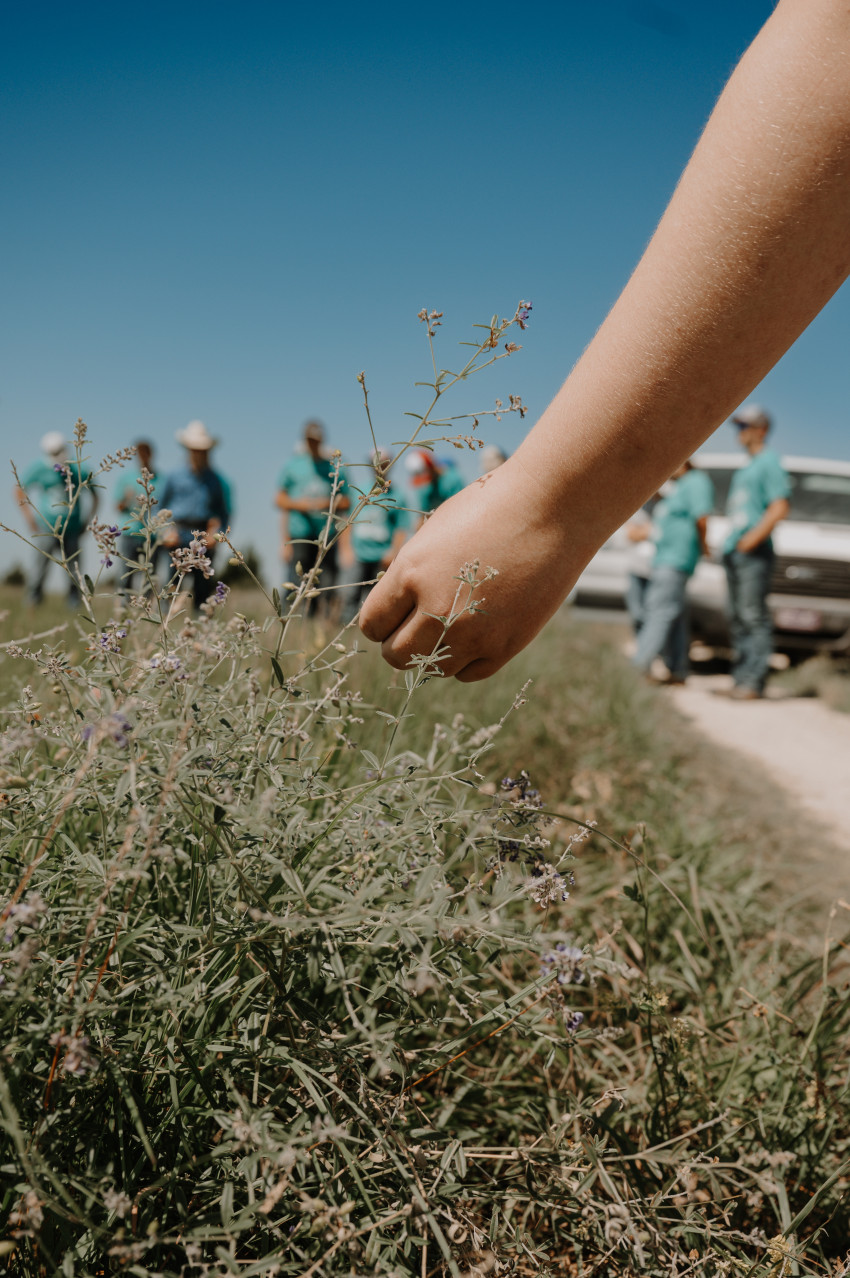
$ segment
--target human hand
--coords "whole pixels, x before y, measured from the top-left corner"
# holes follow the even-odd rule
[[[736,545],[736,550],[743,553],[749,553],[758,547],[761,543],[762,538],[751,529],[741,537]]]
[[[366,637],[382,644],[383,657],[395,668],[406,668],[414,655],[431,653],[443,634],[443,624],[435,618],[449,615],[458,591],[458,576],[463,565],[478,560],[481,578],[490,567],[499,573],[474,593],[482,610],[464,613],[451,627],[444,641],[452,650],[440,670],[467,683],[491,676],[534,637],[565,598],[594,547],[579,548],[574,526],[564,518],[562,505],[545,499],[540,483],[513,458],[497,470],[475,482],[438,508],[411,540],[403,546],[385,576],[374,587],[361,609],[360,626]]]

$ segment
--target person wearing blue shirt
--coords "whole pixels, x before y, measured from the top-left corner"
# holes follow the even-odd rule
[[[701,555],[708,553],[706,538],[707,521],[714,504],[714,491],[709,477],[686,460],[661,490],[661,498],[653,510],[651,527],[655,548],[650,579],[646,593],[643,623],[639,633],[634,665],[648,677],[655,657],[662,656],[669,672],[668,683],[682,685],[687,677],[689,639],[687,615],[686,588]]]
[[[730,526],[723,552],[727,579],[731,637],[735,655],[732,671],[734,684],[729,695],[738,700],[757,700],[763,695],[773,643],[773,626],[767,599],[775,559],[771,534],[776,525],[789,514],[790,481],[778,455],[765,445],[772,421],[763,408],[753,404],[741,408],[731,419],[738,430],[740,444],[749,455],[749,461],[733,475],[726,508]]]
[[[218,441],[210,436],[203,422],[194,419],[184,430],[177,432],[176,438],[187,450],[187,464],[167,476],[160,498],[160,509],[170,509],[173,521],[163,536],[162,545],[167,549],[188,548],[196,530],[201,533],[206,555],[213,562],[216,549],[215,533],[228,526],[231,515],[230,489],[225,480],[209,465],[209,454]],[[214,590],[214,578],[196,570],[191,573],[193,601],[197,610]]]

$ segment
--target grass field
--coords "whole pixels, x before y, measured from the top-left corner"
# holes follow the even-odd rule
[[[7,1050],[0,1060],[7,1188],[2,1199],[10,1273],[99,1274],[106,1262],[137,1275],[410,1273],[599,1275],[846,1274],[850,1242],[846,911],[832,911],[806,855],[812,831],[780,798],[694,738],[661,694],[641,684],[618,651],[616,630],[579,623],[563,612],[528,651],[487,684],[427,683],[397,727],[386,726],[407,701],[406,682],[365,649],[346,662],[349,700],[293,688],[295,699],[316,697],[311,738],[332,748],[288,745],[278,783],[290,797],[276,809],[266,794],[263,861],[257,859],[259,809],[239,797],[253,746],[249,737],[209,823],[205,757],[194,766],[167,842],[178,859],[141,873],[94,910],[127,824],[111,832],[110,784],[123,796],[128,767],[107,742],[92,799],[60,807],[64,844],[45,856],[34,881],[58,918],[18,1000],[0,994]],[[53,963],[77,960],[89,1039],[107,1065],[89,1082],[67,1080],[55,1090],[65,1135],[43,1102]],[[207,680],[174,728],[153,719],[137,766],[163,748],[163,769],[190,729],[201,740],[237,727],[249,684],[237,671],[220,694]],[[30,788],[12,791],[4,827],[11,851],[1,890],[10,896],[26,860],[15,830],[41,831],[51,815]],[[25,677],[44,716],[65,694],[39,666],[2,659],[0,685],[10,708]],[[69,622],[59,601],[25,617],[10,592],[1,641]],[[327,637],[314,627],[298,632],[283,672],[318,659]],[[391,786],[363,771],[364,752],[377,757],[390,738],[397,762]],[[85,660],[87,627],[72,628],[32,644],[61,642],[72,663]],[[543,863],[574,877],[567,899],[538,891]],[[46,779],[57,766],[55,750],[34,748],[31,765]],[[373,787],[376,805],[353,813],[346,795]],[[489,748],[473,744],[508,711],[526,689]],[[232,595],[228,612],[258,613],[256,598]],[[251,924],[242,896],[252,890],[262,906]],[[527,859],[536,838],[546,843],[545,861]],[[570,849],[571,835],[589,825],[591,837]],[[186,645],[198,647],[204,636],[187,624]],[[283,984],[285,955],[298,960]],[[338,957],[325,962],[322,935]],[[113,605],[98,601],[103,625]]]

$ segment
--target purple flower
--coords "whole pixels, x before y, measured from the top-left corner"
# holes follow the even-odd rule
[[[229,589],[223,581],[218,581],[215,588],[215,597],[218,603],[222,603],[227,597],[229,593]]]
[[[80,736],[83,741],[89,741],[94,737],[96,741],[108,738],[121,748],[126,747],[129,741],[128,734],[132,729],[132,725],[126,717],[119,712],[115,712],[93,723],[85,724],[80,730]]]
[[[541,970],[543,975],[557,978],[558,984],[581,984],[584,980],[584,973],[581,969],[581,965],[586,957],[582,949],[562,943],[558,943],[553,951],[543,954],[541,958]]]
[[[569,1033],[574,1033],[581,1025],[585,1018],[583,1013],[579,1011],[565,1011],[564,1016],[564,1022],[565,1030]]]
[[[505,777],[500,784],[503,790],[518,792],[512,800],[515,806],[524,806],[539,808],[543,805],[539,790],[531,787],[529,774],[524,768],[516,778]]]
[[[517,311],[516,318],[520,328],[523,332],[527,327],[528,322],[532,308],[532,302],[520,301]]]
[[[60,463],[55,463],[53,467],[54,471],[59,474],[64,475],[67,473],[67,469],[65,465]]]
[[[113,563],[112,559],[106,556],[101,560],[101,565],[107,568],[111,567]]]

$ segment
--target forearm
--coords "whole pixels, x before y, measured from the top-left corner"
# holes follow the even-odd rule
[[[21,510],[28,527],[32,533],[37,531],[38,525],[33,513],[31,504],[28,496],[25,490],[21,486],[16,486],[13,491],[14,500]]]
[[[771,535],[775,527],[789,514],[789,502],[785,499],[777,499],[768,506],[758,523],[749,529],[738,544],[739,549],[747,551],[752,550],[766,541]]]
[[[515,456],[553,505],[553,518],[568,509],[573,532],[580,528],[579,559],[591,553],[719,425],[761,379],[835,291],[850,270],[850,64],[850,7],[832,0],[783,0],[733,75],[656,232],[626,289],[572,374]]]

